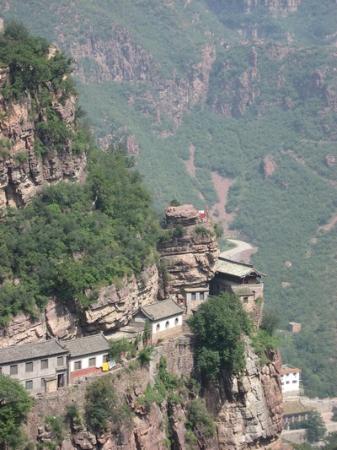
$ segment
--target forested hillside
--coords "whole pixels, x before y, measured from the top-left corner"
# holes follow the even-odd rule
[[[51,298],[81,313],[98,298],[99,288],[130,279],[155,261],[159,223],[153,211],[151,197],[144,188],[140,174],[132,169],[133,163],[122,148],[116,148],[103,152],[97,148],[81,120],[80,108],[76,106],[76,92],[71,76],[71,62],[62,53],[53,49],[45,39],[31,36],[23,26],[11,22],[0,36],[0,67],[5,70],[6,77],[0,88],[0,149],[1,197],[3,193],[7,203],[0,211],[0,333],[3,337],[3,328],[16,316],[22,313],[37,319]],[[60,160],[67,169],[71,164],[70,156],[81,156],[85,169],[80,181],[64,175],[64,181],[59,177],[57,164]],[[21,200],[22,191],[28,186],[37,195],[25,203],[26,207],[17,209],[13,198]],[[49,171],[52,176],[42,179],[38,173]],[[67,112],[67,121],[64,117],[69,98],[73,100]]]
[[[246,0],[104,0],[97,2],[90,0],[0,0],[1,12],[4,18],[22,20],[33,32],[48,37],[74,57],[79,91],[100,143],[107,147],[112,141],[125,143],[154,194],[158,207],[172,198],[210,207],[218,201],[217,192],[230,185],[228,209],[235,213],[231,226],[260,248],[254,259],[261,270],[267,273],[266,307],[271,307],[281,316],[281,325],[284,329],[290,319],[303,323],[303,332],[295,337],[285,336],[284,353],[287,361],[303,368],[303,378],[308,394],[336,395],[336,274],[336,202],[337,164],[336,144],[337,106],[336,60],[337,4],[331,0],[258,0],[253,2]],[[221,219],[223,211],[217,211]]]

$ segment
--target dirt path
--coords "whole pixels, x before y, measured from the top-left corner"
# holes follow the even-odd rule
[[[228,213],[226,210],[226,205],[227,203],[229,190],[232,185],[234,181],[228,178],[225,178],[216,172],[211,173],[213,185],[218,198],[218,202],[212,207],[210,213],[214,220],[221,223],[224,229],[225,234],[228,235],[235,236],[234,232],[229,230],[230,223],[234,220],[235,214],[233,213]]]
[[[186,168],[187,172],[191,175],[189,176],[195,177],[196,173],[195,160],[195,146],[191,143],[189,147],[189,159],[186,161],[184,161]]]
[[[332,230],[334,228],[337,223],[337,214],[335,214],[326,224],[319,227],[318,230],[319,231],[328,232]]]
[[[222,252],[220,256],[235,261],[240,262],[249,263],[252,255],[257,251],[257,248],[246,242],[240,240],[234,239],[227,239],[230,243],[235,245],[235,247],[228,250]]]

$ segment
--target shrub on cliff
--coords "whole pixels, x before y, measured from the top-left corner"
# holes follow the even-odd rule
[[[59,52],[48,58],[49,44],[45,39],[30,35],[26,28],[20,24],[15,22],[11,22],[6,25],[4,34],[0,36],[0,63],[9,67],[10,79],[9,83],[4,88],[4,92],[5,97],[18,99],[28,91],[34,95],[44,86],[48,83],[52,85],[54,89],[60,89],[75,90],[72,81],[66,77],[71,71],[71,60]]]
[[[104,376],[87,386],[85,401],[85,412],[86,422],[90,430],[100,433],[107,429],[109,425],[113,427],[119,428],[121,425],[129,422],[131,418],[131,412],[127,404],[120,399],[114,388],[112,378],[109,376]]]
[[[215,297],[211,297],[208,302],[203,304],[188,322],[194,333],[196,338],[196,348],[195,353],[196,363],[196,367],[201,377],[205,381],[213,381],[217,380],[221,372],[225,371],[229,374],[240,372],[243,368],[245,363],[244,352],[244,346],[241,335],[250,333],[250,322],[239,300],[234,296],[226,293]]]
[[[0,448],[17,448],[17,443],[20,438],[19,428],[24,420],[32,405],[32,400],[26,391],[19,382],[8,377],[0,374]]]
[[[53,296],[64,302],[74,302],[85,308],[95,297],[97,288],[116,282],[133,273],[139,274],[142,269],[155,260],[155,245],[158,226],[155,216],[151,209],[151,199],[143,187],[141,177],[129,168],[128,157],[120,152],[106,153],[99,151],[92,151],[89,158],[89,169],[85,185],[62,183],[47,189],[28,206],[23,210],[9,211],[8,216],[0,223],[0,282],[2,286],[0,293],[0,325],[5,325],[11,317],[22,311],[37,316],[39,308],[43,308],[49,297]]]

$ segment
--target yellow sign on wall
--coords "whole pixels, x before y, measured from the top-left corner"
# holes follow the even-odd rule
[[[109,364],[108,362],[104,362],[102,365],[102,371],[105,372],[109,371]]]

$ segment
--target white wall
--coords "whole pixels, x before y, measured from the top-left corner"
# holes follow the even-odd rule
[[[152,322],[152,333],[153,335],[157,333],[171,329],[182,325],[182,314],[180,314],[161,320]],[[157,325],[159,325],[159,329],[158,330]],[[176,318],[177,320],[178,318],[177,323],[176,322]],[[168,325],[167,327],[167,323],[168,321]]]
[[[192,300],[192,292],[186,292],[186,300],[187,302],[191,302],[198,301],[198,302],[202,301],[206,301],[208,297],[209,293],[208,291],[204,291],[200,292],[194,292],[196,298]],[[204,299],[200,299],[200,293],[203,293],[204,295]]]
[[[69,362],[70,366],[70,372],[71,372],[75,371],[75,362],[81,360],[82,364],[81,365],[81,370],[89,368],[89,359],[93,357],[96,357],[96,363],[95,367],[100,368],[98,367],[102,367],[103,361],[103,356],[107,354],[106,352],[104,353],[94,355],[90,355],[83,357],[71,358]]]
[[[282,392],[285,393],[289,393],[298,392],[300,389],[300,372],[295,372],[297,373],[293,373],[285,374],[281,375]]]

